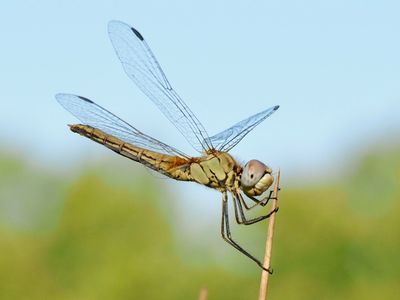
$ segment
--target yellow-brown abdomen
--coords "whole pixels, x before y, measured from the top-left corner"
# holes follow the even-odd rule
[[[190,180],[187,175],[185,166],[189,167],[189,161],[186,159],[178,156],[168,155],[145,149],[123,141],[98,129],[85,125],[77,124],[75,125],[70,125],[71,131],[78,133],[103,145],[117,153],[142,164],[169,177],[180,180]]]

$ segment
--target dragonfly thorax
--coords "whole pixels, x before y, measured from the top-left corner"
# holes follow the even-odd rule
[[[191,180],[215,189],[222,191],[229,190],[233,190],[238,187],[238,181],[237,179],[241,169],[232,156],[225,152],[214,151],[206,156],[198,158],[194,158],[190,165],[189,171]]]
[[[271,174],[272,172],[271,168],[267,166],[263,163],[257,160],[251,160],[246,163],[242,171],[240,182],[241,184],[241,188],[246,195],[251,196],[258,196],[265,192],[272,184],[274,180]]]

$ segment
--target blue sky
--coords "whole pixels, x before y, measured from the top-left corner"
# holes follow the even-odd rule
[[[57,92],[68,92],[86,96],[112,111],[141,130],[190,154],[194,154],[179,133],[125,75],[108,39],[106,27],[109,20],[117,19],[133,25],[143,34],[162,66],[170,82],[202,122],[211,135],[250,115],[276,104],[282,105],[279,110],[244,139],[232,152],[241,161],[257,158],[276,168],[281,167],[289,178],[314,178],[330,169],[339,172],[341,166],[361,148],[374,142],[382,135],[395,140],[400,132],[400,38],[400,3],[396,1],[254,1],[236,4],[230,1],[28,1],[9,1],[0,11],[1,54],[0,58],[2,91],[0,115],[0,136],[4,148],[49,165],[56,166],[90,157],[110,158],[114,154],[69,132],[65,124],[77,122],[74,117],[60,107],[53,97]]]

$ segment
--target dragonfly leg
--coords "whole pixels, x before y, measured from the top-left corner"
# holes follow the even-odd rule
[[[225,192],[223,193],[222,202],[222,208],[221,229],[221,235],[224,240],[240,252],[252,260],[260,267],[264,270],[272,274],[272,270],[264,267],[262,263],[256,258],[248,252],[245,250],[237,243],[232,239],[229,225],[228,206],[228,200],[227,193]]]
[[[230,193],[232,194],[234,208],[235,218],[237,223],[239,224],[243,224],[244,216],[243,209],[242,207],[238,208],[238,206],[241,204],[238,204],[235,198],[235,194],[234,193]],[[240,211],[240,216],[239,214]]]
[[[258,222],[268,218],[274,213],[278,212],[278,207],[268,213],[268,214],[260,216],[255,218],[247,219],[245,215],[243,210],[242,203],[244,203],[244,199],[242,198],[240,194],[232,193],[232,194],[234,205],[236,220],[238,224],[250,225]],[[241,221],[238,217],[238,211],[239,211],[241,219]]]
[[[258,200],[261,202],[260,205],[264,206],[268,204],[269,200],[274,199],[272,200],[276,200],[277,198],[277,196],[273,196],[273,191],[271,191],[273,190],[269,191],[269,195],[268,196],[263,198],[264,199]],[[280,191],[280,188],[278,188],[278,191]]]
[[[248,206],[244,200],[242,200],[244,205],[247,210],[249,210],[259,205],[264,206],[266,206],[271,199],[276,199],[276,197],[273,197],[273,191],[271,190],[268,195],[260,200],[255,198],[255,197],[250,196],[246,196],[249,198],[253,201],[257,203],[251,206]]]
[[[250,210],[260,205],[263,206],[264,206],[268,203],[270,199],[274,199],[276,197],[272,197],[272,191],[270,191],[268,196],[263,198],[264,199],[259,200],[254,197],[246,195],[249,198],[253,201],[257,203],[254,204],[249,206],[246,202],[241,195],[240,189],[235,192],[240,195],[242,199],[243,206],[244,206],[246,210]]]

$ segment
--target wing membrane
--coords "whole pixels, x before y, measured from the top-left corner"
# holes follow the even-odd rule
[[[84,124],[99,129],[124,141],[139,147],[171,155],[177,155],[183,157],[187,157],[184,153],[141,132],[129,124],[105,109],[88,99],[83,97],[71,94],[57,94],[56,97],[57,101],[67,110],[76,117]]]
[[[110,21],[108,28],[109,35],[113,46],[121,62],[126,73],[137,86],[147,95],[182,134],[186,139],[197,151],[202,152],[212,148],[211,142],[203,126],[171,86],[154,55],[146,42],[142,36],[137,30],[122,22],[118,21]]]
[[[210,142],[214,145],[215,149],[222,151],[228,151],[234,147],[238,143],[252,130],[259,124],[277,110],[280,106],[275,106],[254,115],[237,123],[231,127],[209,138]]]

